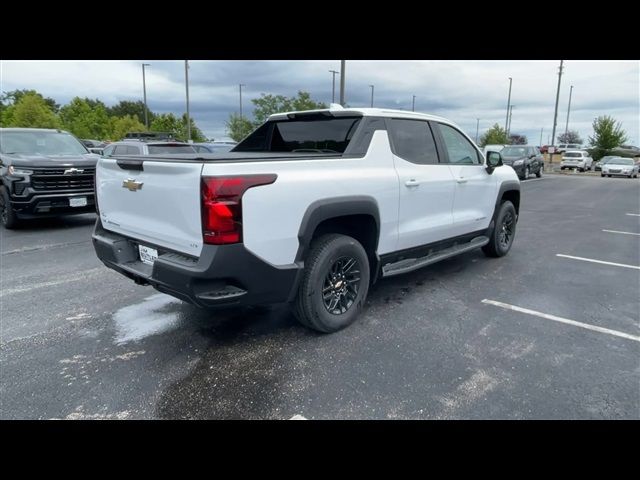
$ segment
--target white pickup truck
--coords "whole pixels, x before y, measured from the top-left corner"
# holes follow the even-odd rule
[[[370,284],[380,278],[404,273],[479,247],[490,257],[505,256],[513,244],[520,203],[520,183],[512,167],[503,166],[499,152],[490,152],[486,160],[472,141],[453,123],[443,118],[412,112],[362,108],[345,109],[333,104],[329,109],[275,114],[228,153],[134,156],[99,159],[96,175],[98,218],[92,239],[97,255],[105,265],[141,284],[150,284],[158,290],[202,307],[249,305],[289,302],[301,324],[323,332],[334,332],[352,323],[364,306]]]

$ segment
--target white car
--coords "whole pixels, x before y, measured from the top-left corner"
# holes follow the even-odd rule
[[[607,176],[609,177],[616,176],[626,176],[629,178],[633,177],[638,178],[639,166],[630,158],[617,157],[610,160],[604,165],[602,167],[601,177]]]
[[[481,247],[488,257],[506,256],[513,243],[520,204],[520,182],[512,167],[502,166],[501,155],[491,151],[485,159],[471,139],[457,126],[444,118],[404,111],[333,106],[329,109],[275,114],[228,153],[159,154],[100,159],[96,176],[99,216],[92,239],[98,257],[107,266],[133,280],[204,308],[289,302],[301,324],[322,332],[332,332],[348,326],[364,308],[369,287],[378,279],[416,270],[444,259]]]
[[[589,154],[589,153],[583,150],[575,150],[571,151],[568,151],[563,154],[561,164],[561,171],[567,168],[572,169],[576,168],[583,172],[586,170],[591,170],[593,167],[593,158]]]

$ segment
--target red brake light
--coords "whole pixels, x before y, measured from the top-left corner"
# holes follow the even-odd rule
[[[251,187],[270,184],[276,181],[277,174],[255,174],[257,175],[235,176],[203,177],[201,185],[203,242],[209,244],[227,244],[238,243],[242,241],[242,211],[241,198],[245,191]]]

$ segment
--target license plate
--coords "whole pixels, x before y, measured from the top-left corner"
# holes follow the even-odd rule
[[[158,253],[157,250],[143,245],[138,246],[141,261],[152,266],[154,262],[158,257]]]
[[[85,197],[73,197],[69,198],[69,203],[70,207],[82,207],[87,206],[87,198]]]

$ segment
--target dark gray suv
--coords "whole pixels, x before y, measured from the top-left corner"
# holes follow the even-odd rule
[[[530,174],[534,174],[540,178],[544,169],[544,158],[537,147],[524,145],[509,145],[500,151],[504,164],[510,166],[514,169],[521,180],[529,178]]]

